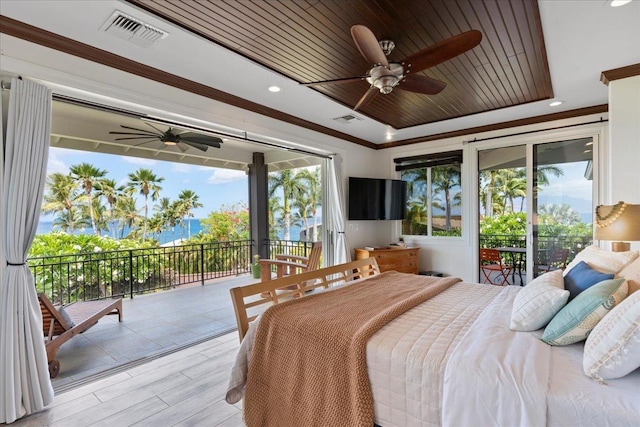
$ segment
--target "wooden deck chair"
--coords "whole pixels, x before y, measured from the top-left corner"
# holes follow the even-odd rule
[[[506,265],[503,262],[499,251],[495,249],[480,248],[480,268],[484,277],[482,283],[488,283],[501,286],[510,285],[508,278],[509,274],[512,272],[513,268]],[[497,277],[491,278],[491,273],[497,273]]]
[[[302,256],[283,254],[277,254],[275,259],[263,259],[259,260],[261,268],[261,282],[265,282],[274,279],[279,279],[290,275],[294,275],[312,271],[318,269],[322,252],[322,242],[314,242],[311,249],[308,257]],[[300,285],[293,285],[285,288],[289,290],[294,289],[301,289]],[[272,266],[276,266],[276,275],[272,278]]]
[[[54,306],[44,293],[38,295],[43,321],[43,327],[50,377],[54,378],[58,375],[60,368],[60,363],[55,357],[60,346],[73,337],[87,330],[98,322],[100,318],[106,315],[118,315],[118,321],[122,322],[122,299],[79,302],[74,303],[65,307],[59,306]]]
[[[277,254],[274,259],[263,259],[259,260],[261,268],[261,282],[272,280],[272,266],[276,266],[276,274],[275,278],[281,278],[286,276],[315,270],[319,267],[320,259],[322,252],[322,242],[314,242],[308,257],[302,256],[283,254]]]

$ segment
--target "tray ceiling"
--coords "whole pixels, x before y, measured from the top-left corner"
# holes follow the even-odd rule
[[[472,28],[481,31],[483,39],[479,46],[464,54],[420,73],[447,82],[446,90],[437,95],[421,95],[397,89],[387,95],[378,95],[360,111],[367,116],[398,129],[416,126],[546,99],[553,97],[538,8],[537,0],[466,0],[455,1],[435,0],[323,1],[305,0],[234,1],[129,0],[127,1],[211,41],[217,43],[300,83],[364,75],[370,67],[357,50],[350,35],[350,27],[355,24],[363,24],[370,28],[379,40],[386,39],[393,40],[396,46],[389,60],[400,60],[426,47]],[[315,86],[314,89],[347,106],[353,107],[370,86],[365,80],[351,83]]]

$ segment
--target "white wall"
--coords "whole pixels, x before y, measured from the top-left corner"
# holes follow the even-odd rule
[[[629,78],[611,81],[609,85],[609,116],[610,120],[609,133],[609,154],[607,167],[608,171],[607,180],[607,194],[602,203],[611,204],[621,201],[634,204],[640,204],[640,75]],[[640,251],[640,242],[632,242],[632,249]]]

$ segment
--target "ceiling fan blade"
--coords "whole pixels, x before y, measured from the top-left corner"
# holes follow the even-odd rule
[[[184,152],[188,151],[189,147],[189,144],[187,143],[180,142],[176,144],[176,146],[180,151],[184,153]]]
[[[415,73],[439,64],[455,57],[473,48],[479,44],[482,39],[482,32],[475,30],[471,30],[439,42],[420,51],[408,57],[401,61],[407,71]]]
[[[430,95],[434,95],[440,93],[447,85],[447,83],[422,75],[412,74],[408,74],[400,83],[397,87],[404,90],[412,92]]]
[[[158,137],[154,136],[152,137],[133,137],[121,138],[117,138],[113,139],[116,141],[129,140],[147,140],[149,141],[158,140]]]
[[[305,83],[301,83],[301,85],[305,86],[309,86],[329,84],[336,84],[349,83],[366,79],[366,78],[370,76],[365,75],[365,76],[352,77],[337,79],[328,80],[320,81]]]
[[[120,125],[121,128],[138,131],[138,132],[142,132],[153,133],[147,130],[131,127],[130,126]]]
[[[219,144],[217,147],[214,145],[208,145],[195,142],[189,141],[182,139],[180,143],[177,144],[182,151],[182,147],[180,147],[181,143],[195,148],[204,152],[206,152],[209,147],[214,147],[219,148]],[[183,152],[185,151],[187,150],[183,150]]]
[[[353,109],[355,111],[356,111],[368,104],[379,92],[379,90],[373,86],[371,86],[368,90],[360,99]]]
[[[144,136],[157,137],[157,135],[152,133],[142,133],[124,132],[120,132],[110,131],[109,134],[114,135],[133,135]]]
[[[356,46],[362,55],[369,64],[374,65],[378,64],[383,65],[387,68],[389,68],[388,61],[374,34],[370,29],[363,25],[355,25],[351,27],[352,37]]]
[[[220,148],[220,146],[223,142],[221,138],[217,137],[202,135],[194,133],[188,132],[180,134],[179,133],[180,141],[183,142],[198,144],[211,147]]]

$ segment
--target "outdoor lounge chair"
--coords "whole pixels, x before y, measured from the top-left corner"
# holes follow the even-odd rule
[[[60,363],[55,357],[60,346],[76,335],[84,332],[97,323],[99,319],[106,315],[118,314],[118,322],[122,322],[122,299],[79,302],[74,303],[65,307],[53,305],[46,295],[38,294],[43,321],[43,326],[50,378],[54,378],[58,375],[60,368]]]
[[[272,280],[271,267],[276,266],[276,278],[281,278],[286,276],[315,270],[319,267],[320,259],[322,252],[322,242],[314,242],[310,251],[308,257],[284,254],[279,254],[275,255],[275,259],[263,259],[259,260],[261,268],[261,282]]]

